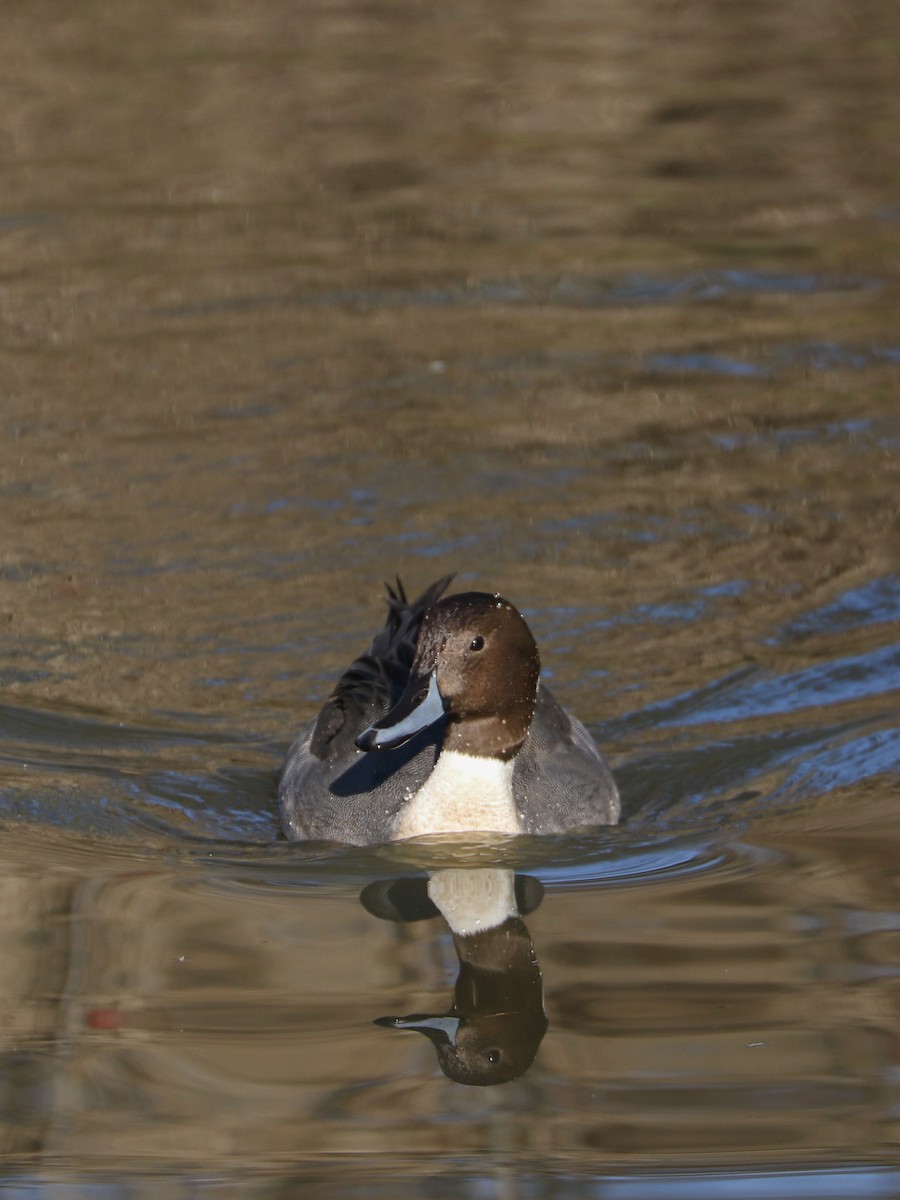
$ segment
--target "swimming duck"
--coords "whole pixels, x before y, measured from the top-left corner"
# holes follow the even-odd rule
[[[401,584],[388,589],[388,619],[368,650],[345,671],[319,715],[301,733],[288,753],[277,788],[284,830],[291,840],[321,839],[366,846],[439,833],[554,834],[581,827],[614,824],[619,819],[620,800],[612,775],[584,726],[562,708],[539,678],[540,663],[536,643],[521,613],[499,595],[471,591],[441,598],[453,576],[437,581],[410,603]]]

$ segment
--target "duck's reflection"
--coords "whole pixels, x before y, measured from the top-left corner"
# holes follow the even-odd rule
[[[364,888],[360,899],[368,911],[383,919],[406,922],[443,917],[450,929],[460,966],[449,1011],[439,1014],[417,1013],[399,1017],[380,1017],[375,1024],[426,1034],[435,1048],[440,1066],[446,1076],[462,1084],[485,1086],[507,1082],[520,1076],[530,1067],[547,1027],[541,976],[531,939],[522,917],[538,907],[544,892],[539,880],[503,868],[484,869],[447,869],[434,872],[429,878],[379,881]]]

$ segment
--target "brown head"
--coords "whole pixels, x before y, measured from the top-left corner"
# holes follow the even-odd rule
[[[509,759],[519,750],[527,735],[534,709],[540,666],[536,644],[524,618],[510,603],[499,596],[471,591],[443,599],[427,611],[422,621],[409,683],[397,705],[359,737],[356,743],[365,750],[385,749],[399,746],[435,720],[447,718],[443,747],[466,754]]]

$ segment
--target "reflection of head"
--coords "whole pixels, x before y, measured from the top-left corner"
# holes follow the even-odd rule
[[[509,1081],[523,1074],[533,1061],[548,1024],[543,1007],[542,981],[530,936],[519,914],[536,908],[544,892],[539,881],[498,869],[454,869],[435,872],[430,879],[381,881],[366,888],[361,897],[366,908],[385,919],[409,921],[442,915],[450,926],[460,966],[450,1010],[442,1014],[417,1013],[402,1017],[379,1018],[376,1023],[390,1028],[415,1030],[430,1038],[442,1070],[447,1077],[461,1084],[487,1086]]]
[[[434,1046],[442,1072],[460,1084],[486,1086],[507,1082],[520,1076],[530,1067],[547,1027],[540,971],[534,959],[532,942],[522,921],[512,918],[503,925],[479,935],[454,939],[460,958],[460,970],[455,985],[452,1006],[446,1014],[418,1014],[378,1019],[378,1024],[399,1029],[411,1029],[425,1034]]]

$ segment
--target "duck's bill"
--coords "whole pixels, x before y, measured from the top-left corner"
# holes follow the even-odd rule
[[[442,1016],[432,1016],[425,1014],[416,1014],[405,1017],[385,1017],[376,1019],[374,1023],[384,1027],[413,1030],[424,1034],[437,1043],[443,1042],[455,1045],[460,1024],[460,1018],[448,1015]]]
[[[398,702],[385,716],[361,733],[356,739],[356,746],[365,751],[392,749],[402,746],[418,733],[432,725],[444,716],[443,702],[434,672],[425,677],[414,674]]]

